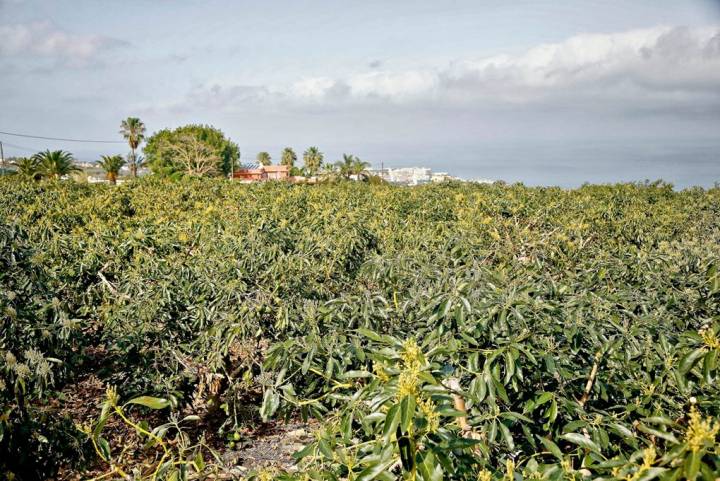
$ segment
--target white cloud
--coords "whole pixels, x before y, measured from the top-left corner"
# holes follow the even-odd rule
[[[444,66],[397,71],[372,68],[351,76],[334,78],[326,76],[302,78],[287,85],[253,86],[213,86],[194,90],[189,101],[196,106],[213,105],[232,110],[234,106],[250,103],[316,108],[324,105],[328,107],[391,104],[398,106],[428,106],[455,109],[547,107],[629,110],[720,109],[720,26],[703,28],[662,27],[607,34],[580,34],[559,43],[539,45],[519,55],[500,54],[484,58],[459,60]]]
[[[0,54],[9,56],[16,55],[58,59],[74,62],[85,62],[95,57],[102,51],[125,44],[122,41],[99,35],[84,35],[71,33],[60,29],[49,22],[34,22],[32,23],[0,25]]]

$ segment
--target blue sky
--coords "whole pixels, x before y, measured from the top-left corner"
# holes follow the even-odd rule
[[[607,182],[663,178],[681,187],[720,182],[720,2],[711,0],[597,1],[363,1],[177,1],[0,0],[0,130],[59,137],[116,139],[120,119],[131,115],[143,118],[150,132],[187,123],[208,123],[220,128],[241,146],[243,160],[251,160],[259,150],[268,150],[276,159],[285,145],[300,150],[317,144],[332,162],[348,151],[378,166],[427,166],[466,177],[571,186],[587,182]],[[102,153],[124,152],[123,146],[47,142],[1,136],[7,154],[20,155],[39,148],[65,148],[82,160],[92,160]]]

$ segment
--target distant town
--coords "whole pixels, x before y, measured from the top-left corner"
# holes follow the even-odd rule
[[[343,153],[340,159],[331,162],[317,146],[310,146],[298,153],[290,146],[284,148],[274,162],[271,154],[266,151],[258,152],[250,164],[240,165],[240,147],[218,129],[209,125],[190,124],[172,129],[162,129],[147,137],[143,121],[135,116],[120,121],[120,133],[124,140],[108,140],[50,137],[30,133],[0,132],[4,136],[27,138],[56,142],[85,143],[125,143],[129,149],[127,155],[100,155],[97,161],[78,160],[69,150],[41,150],[30,156],[4,158],[4,139],[0,137],[0,175],[8,174],[23,180],[38,181],[44,179],[64,180],[71,179],[81,182],[118,184],[137,177],[149,175],[179,179],[183,177],[224,177],[240,183],[253,183],[269,181],[281,181],[311,184],[338,181],[356,181],[413,186],[450,181],[466,181],[447,172],[435,172],[429,167],[387,167],[381,162],[379,168],[353,154]],[[493,181],[483,179],[472,182],[489,183]],[[19,147],[6,142],[13,150]]]
[[[382,168],[368,168],[360,174],[353,174],[348,176],[348,180],[361,180],[363,175],[376,177],[393,184],[412,186],[450,181],[468,181],[480,183],[491,183],[495,181],[488,179],[475,179],[469,180],[454,176],[447,172],[435,172],[429,167],[404,167],[394,168],[384,167]],[[296,183],[315,183],[320,181],[323,176],[312,176],[290,175],[291,171],[286,165],[267,165],[249,164],[240,167],[228,176],[236,181],[244,183],[251,183],[272,180],[284,180]],[[86,182],[95,184],[110,183],[96,162],[74,162],[87,175]],[[123,166],[120,170],[120,175],[117,179],[117,183],[121,184],[130,178],[130,170],[128,166]],[[137,170],[140,177],[151,173],[150,169],[143,167]]]

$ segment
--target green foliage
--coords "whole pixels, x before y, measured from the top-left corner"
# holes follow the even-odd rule
[[[320,152],[318,148],[314,146],[312,146],[305,150],[303,155],[304,165],[305,169],[309,175],[316,175],[319,171],[322,166],[324,157],[322,152]]]
[[[157,397],[143,396],[132,399],[121,405],[119,396],[114,388],[108,388],[99,418],[92,424],[78,427],[90,441],[98,457],[109,466],[109,471],[101,477],[114,476],[120,479],[128,479],[132,472],[132,479],[143,480],[177,480],[186,479],[190,476],[209,472],[211,467],[205,461],[206,456],[215,454],[203,441],[194,444],[185,429],[199,421],[199,416],[189,415],[181,419],[173,415],[168,422],[153,428],[145,422],[136,423],[131,418],[129,411],[132,405],[145,407],[154,410],[167,409],[172,404],[169,400]],[[105,428],[113,418],[119,418],[120,422],[133,429],[135,433],[143,442],[142,450],[153,454],[140,466],[132,458],[124,447],[120,446],[115,451],[103,434]]]
[[[146,162],[154,173],[161,175],[168,176],[185,170],[175,150],[171,147],[186,143],[186,139],[190,137],[208,148],[211,154],[217,159],[214,163],[214,171],[219,174],[226,175],[230,172],[232,165],[236,167],[240,154],[237,144],[226,138],[222,131],[211,126],[197,125],[188,125],[171,130],[165,129],[155,133],[148,139],[144,150]]]
[[[37,165],[38,172],[44,177],[56,180],[75,172],[79,172],[82,170],[74,164],[74,160],[72,154],[68,152],[60,150],[53,151],[47,150],[33,155],[34,160]]]
[[[127,163],[120,155],[109,156],[107,155],[103,155],[100,161],[97,162],[98,166],[103,169],[106,173],[107,178],[112,184],[116,184],[116,181],[119,174],[120,169]]]
[[[143,160],[137,156],[136,150],[145,139],[146,128],[144,124],[139,118],[133,117],[129,117],[122,121],[120,132],[127,141],[131,151],[128,157],[128,162],[132,176],[137,178],[137,169],[142,166]]]
[[[11,163],[16,169],[16,173],[22,180],[39,180],[42,176],[39,159],[34,156],[32,157],[24,157],[16,159]]]
[[[263,151],[258,153],[256,159],[259,164],[263,166],[267,166],[272,164],[272,160],[270,154],[267,152]]]
[[[122,408],[133,423],[155,405],[160,427],[193,412],[208,431],[224,438],[244,424],[296,416],[322,420],[314,442],[299,453],[300,474],[277,473],[278,478],[355,479],[584,479],[712,479],[718,468],[716,421],[720,415],[718,368],[720,318],[720,189],[675,191],[666,184],[587,186],[573,190],[451,183],[410,188],[345,182],[314,186],[273,183],[242,185],[209,178],[176,183],[150,178],[115,187],[69,183],[20,183],[0,178],[0,392],[6,441],[0,441],[0,471],[23,445],[29,454],[43,445],[34,435],[62,442],[63,413],[45,408],[41,424],[39,410],[88,373],[120,388],[123,399],[148,396]],[[82,449],[65,441],[49,459],[82,460]],[[109,445],[114,456],[123,449]]]
[[[283,149],[281,156],[281,160],[280,164],[288,166],[292,168],[297,160],[297,155],[291,147],[287,147]]]
[[[335,163],[335,166],[342,177],[350,178],[352,176],[360,176],[370,165],[369,163],[361,160],[357,157],[353,155],[343,154],[343,160]]]

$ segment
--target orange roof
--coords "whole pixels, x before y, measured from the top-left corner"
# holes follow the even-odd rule
[[[271,165],[262,167],[261,168],[268,172],[276,172],[289,171],[290,167],[286,165]]]

